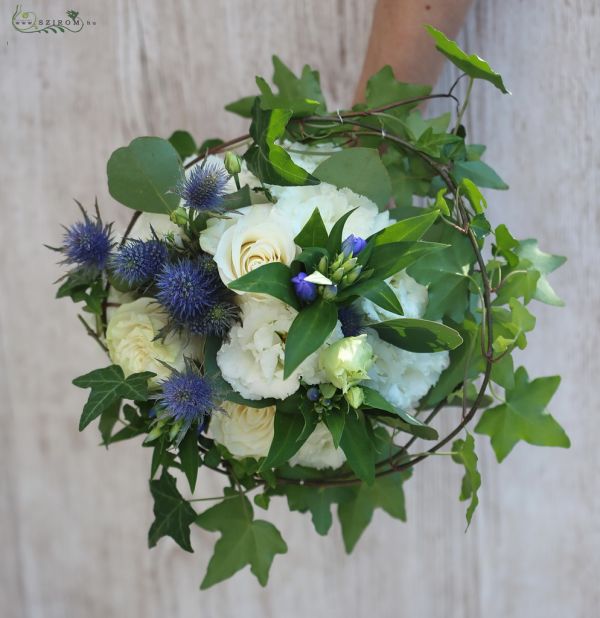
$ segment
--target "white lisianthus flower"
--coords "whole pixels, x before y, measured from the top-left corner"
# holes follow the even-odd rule
[[[180,240],[182,231],[180,227],[171,221],[169,215],[157,213],[149,213],[143,212],[134,225],[129,236],[130,238],[144,240],[149,240],[153,238],[152,229],[155,232],[159,239],[163,239],[166,235],[172,235],[176,241]]]
[[[441,374],[449,366],[449,353],[445,351],[430,353],[415,353],[401,349],[380,339],[375,331],[368,331],[368,340],[376,356],[376,361],[369,371],[370,381],[369,386],[375,389],[388,401],[393,405],[403,410],[411,410],[417,406],[421,398],[425,396],[431,387],[437,383]]]
[[[341,448],[335,448],[330,431],[324,423],[320,422],[316,426],[313,432],[295,455],[291,458],[289,462],[292,467],[297,465],[319,469],[331,468],[333,469],[338,468],[346,462],[346,457]]]
[[[390,220],[388,211],[379,212],[378,207],[366,197],[357,194],[346,188],[339,189],[329,183],[320,183],[319,185],[307,186],[273,187],[272,191],[274,196],[278,199],[275,209],[293,226],[293,236],[298,234],[309,219],[315,209],[318,208],[328,233],[339,219],[350,210],[356,208],[346,222],[344,229],[344,238],[352,234],[365,239],[374,233],[383,229],[390,224]]]
[[[427,288],[419,283],[404,271],[402,271],[387,279],[386,281],[400,302],[404,312],[404,317],[411,318],[418,318],[422,317],[426,310],[428,299],[428,295]],[[396,314],[380,307],[368,299],[364,298],[361,302],[362,309],[369,320],[375,322],[396,319],[400,317]]]
[[[301,377],[307,384],[315,384],[326,381],[325,374],[319,367],[317,351],[310,356],[284,381],[283,373],[286,337],[290,327],[297,314],[295,310],[282,302],[268,297],[263,301],[247,295],[240,299],[241,315],[242,324],[234,324],[229,334],[229,341],[223,344],[217,355],[217,362],[226,381],[246,399],[259,399],[273,397],[283,400],[298,390]],[[339,322],[324,345],[327,346],[343,337]]]
[[[259,267],[272,262],[280,262],[286,265],[290,265],[297,253],[293,232],[288,222],[272,205],[256,205],[241,209],[241,214],[233,217],[229,226],[224,229],[217,225],[211,227],[210,237],[214,239],[214,233],[218,228],[220,236],[215,249],[214,257],[222,281],[226,285]],[[208,250],[210,243],[202,242],[206,233],[202,232],[200,244],[204,250]]]
[[[319,366],[323,369],[328,381],[345,393],[352,387],[364,380],[369,379],[368,371],[374,363],[373,350],[367,341],[367,334],[344,338],[336,342],[327,348],[321,350],[319,357]]]
[[[123,304],[113,312],[108,322],[106,334],[106,342],[111,360],[122,368],[125,376],[144,371],[151,371],[158,375],[150,380],[153,384],[157,384],[171,373],[168,367],[164,366],[161,361],[179,370],[185,370],[184,356],[195,357],[195,339],[171,333],[163,340],[158,338],[159,332],[167,324],[167,315],[154,299],[143,297],[134,301]]]
[[[216,442],[225,446],[232,455],[237,458],[252,457],[257,458],[264,457],[268,454],[274,434],[274,427],[275,405],[262,408],[255,408],[224,401],[221,406],[222,410],[212,413],[209,429],[210,434]]]

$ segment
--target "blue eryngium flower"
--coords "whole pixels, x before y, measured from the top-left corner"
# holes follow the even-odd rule
[[[317,296],[317,286],[311,282],[305,281],[305,279],[308,275],[304,272],[300,272],[295,276],[291,278],[291,282],[293,283],[295,292],[299,299],[307,303],[313,302]]]
[[[361,237],[355,236],[352,234],[343,241],[342,246],[342,253],[347,257],[355,256],[359,254],[366,247],[367,241]]]
[[[84,220],[76,223],[65,230],[63,244],[60,250],[65,256],[64,263],[76,265],[83,268],[98,270],[102,270],[106,267],[112,246],[111,232],[112,224],[103,225],[96,206],[96,216],[95,220],[90,219],[82,206],[78,203],[83,215]]]
[[[199,319],[203,313],[216,304],[217,284],[214,276],[207,272],[199,260],[181,259],[179,261],[165,265],[157,276],[155,281],[158,291],[155,297],[176,322],[185,325]]]
[[[352,305],[351,305],[338,308],[338,318],[341,324],[341,327],[344,337],[353,337],[361,335],[364,331],[364,320],[362,314]]]
[[[214,387],[208,379],[200,374],[194,366],[192,362],[186,359],[186,367],[183,372],[175,371],[162,383],[162,393],[159,399],[161,406],[164,410],[166,415],[171,417],[175,422],[182,421],[185,432],[195,422],[202,424],[205,419],[218,405],[217,398]]]
[[[229,331],[234,322],[239,318],[240,311],[238,306],[227,300],[220,300],[206,310],[198,319],[188,323],[188,330],[194,334],[208,336],[214,335],[223,338]]]
[[[218,211],[222,210],[222,204],[225,193],[225,187],[229,179],[228,175],[222,164],[215,162],[209,162],[205,160],[204,164],[192,168],[187,178],[184,179],[177,188],[177,192],[184,201],[186,206],[198,211]]]
[[[111,260],[111,265],[114,272],[118,277],[130,286],[138,285],[149,282],[159,273],[167,260],[168,254],[166,245],[158,239],[153,239],[145,241],[137,239],[129,239],[121,246]]]

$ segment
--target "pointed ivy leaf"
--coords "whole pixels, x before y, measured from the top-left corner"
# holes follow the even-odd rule
[[[430,25],[424,26],[435,41],[437,49],[462,71],[473,78],[482,79],[491,83],[504,94],[510,94],[503,82],[501,75],[497,73],[491,68],[487,62],[476,55],[468,55],[458,46],[456,42],[448,38],[440,31]]]
[[[117,365],[111,365],[105,368],[98,369],[74,379],[73,384],[81,388],[90,388],[91,391],[83,410],[79,425],[79,431],[83,430],[89,423],[121,399],[127,399],[139,401],[146,401],[148,397],[148,379],[156,375],[151,372],[144,372],[131,375],[125,379],[122,368]]]
[[[527,239],[518,242],[518,246],[514,252],[523,260],[530,262],[534,268],[540,273],[539,279],[537,280],[535,292],[533,297],[541,302],[556,306],[563,306],[564,302],[554,291],[547,280],[546,275],[554,271],[565,263],[567,257],[544,253],[539,248],[537,240],[533,239]]]
[[[101,436],[103,445],[107,447],[111,442],[112,431],[118,420],[121,405],[121,401],[120,399],[104,410],[101,414],[99,424],[99,429]]]
[[[466,179],[471,181],[480,187],[502,190],[507,190],[509,187],[490,166],[481,161],[458,161],[454,163],[453,174],[459,183]]]
[[[366,90],[366,101],[369,108],[381,107],[387,104],[428,95],[431,91],[431,86],[406,83],[400,82],[396,80],[391,66],[386,65],[377,73],[370,77],[367,83]],[[413,108],[417,106],[419,102],[401,106],[397,109],[403,110],[405,114]]]
[[[149,547],[154,547],[160,538],[164,536],[169,536],[183,549],[189,552],[193,552],[190,541],[190,526],[196,519],[197,515],[188,502],[183,499],[176,486],[176,480],[164,469],[160,479],[150,481],[150,490],[154,499],[154,510],[155,520],[152,524],[148,536]]]
[[[375,477],[375,472],[376,454],[371,435],[367,428],[367,421],[362,412],[352,410],[347,414],[344,429],[340,442],[340,446],[346,456],[348,464],[352,469],[358,478],[369,484],[373,484]]]
[[[403,482],[410,477],[410,471],[404,471],[377,478],[371,486],[361,484],[344,490],[348,496],[340,502],[338,509],[338,516],[341,524],[344,543],[347,553],[351,553],[360,537],[370,522],[376,508],[381,508],[392,517],[406,521],[406,514],[403,487]]]
[[[386,206],[392,194],[391,180],[377,150],[373,148],[362,148],[356,147],[339,151],[326,159],[317,167],[313,173],[316,178],[340,188],[347,188],[356,193],[367,197],[381,208]]]
[[[268,522],[254,519],[253,507],[245,496],[239,495],[234,497],[228,496],[221,502],[198,516],[196,522],[199,526],[209,531],[221,532],[221,536],[215,545],[213,554],[208,565],[207,571],[200,588],[204,590],[219,582],[229,578],[248,564],[262,586],[266,585],[271,565],[276,554],[287,553],[287,545],[276,528]]]
[[[375,235],[375,244],[376,246],[394,242],[404,242],[420,240],[427,230],[431,227],[438,217],[438,211],[430,211],[428,213],[414,217],[407,218],[399,221],[391,225]]]
[[[225,106],[225,110],[229,111],[238,115],[245,118],[251,118],[253,109],[257,95],[251,96],[243,97],[235,101],[230,103]]]
[[[559,386],[560,376],[539,378],[530,382],[526,370],[521,366],[515,373],[515,388],[506,391],[506,402],[484,412],[475,428],[475,432],[490,436],[492,446],[500,463],[520,440],[539,446],[554,446],[568,448],[571,442],[564,430],[545,408]]]
[[[477,493],[481,485],[481,476],[477,468],[478,459],[475,450],[475,442],[473,436],[467,431],[466,439],[457,439],[453,444],[452,449],[455,453],[452,457],[455,462],[463,465],[465,469],[465,474],[462,481],[460,497],[460,501],[471,500],[466,512],[467,528],[469,527],[473,515],[478,505],[479,501]]]
[[[318,487],[311,487],[302,485],[290,484],[284,487],[284,492],[287,498],[289,509],[293,511],[298,511],[303,513],[310,511],[313,524],[317,533],[321,535],[326,535],[331,527],[332,523],[331,505],[338,501],[340,492],[336,488]]]
[[[250,171],[265,183],[284,186],[296,185],[298,186],[319,184],[319,180],[294,163],[289,154],[277,142],[283,137],[288,122],[292,114],[291,110],[277,109],[270,111],[261,110],[258,97],[254,104],[250,134],[254,141],[244,156]]]
[[[460,187],[471,205],[476,214],[482,214],[487,207],[487,202],[478,187],[468,178],[463,178],[460,183]]]
[[[463,339],[457,331],[443,324],[427,320],[408,318],[400,318],[368,325],[376,331],[381,339],[400,348],[414,352],[421,353],[438,352],[457,348],[463,343]]]
[[[199,150],[192,135],[186,131],[178,130],[171,135],[168,140],[177,152],[182,160],[194,154]]]
[[[168,214],[179,205],[180,197],[173,191],[183,176],[183,170],[180,158],[174,147],[166,140],[156,137],[141,137],[135,139],[126,147],[120,148],[113,152],[107,164],[108,186],[112,197],[129,208],[145,212]]]
[[[297,310],[300,310],[300,304],[291,282],[292,275],[289,267],[280,262],[273,262],[262,265],[228,284],[229,288],[234,290],[255,293],[267,294],[276,298],[291,306]]]
[[[286,341],[284,365],[284,379],[288,378],[306,358],[319,349],[327,339],[337,324],[337,312],[336,305],[321,298],[300,311],[294,320],[289,330]]]
[[[328,233],[318,208],[315,208],[310,218],[299,233],[294,240],[296,244],[302,248],[317,247],[327,247]]]
[[[182,469],[187,479],[192,493],[195,489],[199,467],[201,463],[197,435],[195,430],[190,430],[185,435],[179,446],[179,456]]]

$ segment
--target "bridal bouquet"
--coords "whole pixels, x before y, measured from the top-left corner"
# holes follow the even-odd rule
[[[462,74],[448,93],[431,94],[429,87],[398,82],[388,66],[369,80],[365,102],[348,111],[327,111],[317,72],[306,66],[298,78],[276,57],[272,87],[258,76],[259,93],[230,104],[227,109],[249,119],[249,133],[227,142],[211,138],[198,147],[190,134],[177,130],[169,140],[141,136],[113,153],[107,167],[110,195],[133,211],[129,226],[121,233],[81,206],[82,219],[66,229],[59,251],[69,269],[56,295],[83,303],[82,325],[108,355],[110,364],[74,379],[75,386],[91,390],[80,420],[80,430],[97,420],[103,445],[141,436],[152,453],[150,479],[155,519],[148,534],[150,547],[165,535],[191,553],[190,530],[193,525],[220,534],[201,587],[206,589],[248,565],[264,586],[274,557],[288,550],[278,530],[260,515],[274,498],[285,498],[291,511],[309,512],[317,532],[325,536],[332,524],[332,506],[336,506],[346,549],[351,552],[378,507],[397,519],[405,520],[403,486],[418,463],[437,453],[465,468],[458,497],[468,503],[466,519],[471,522],[481,481],[470,423],[475,420],[474,432],[488,436],[499,462],[521,441],[537,445],[569,447],[568,436],[545,408],[559,385],[559,377],[530,378],[525,368],[513,366],[512,351],[524,348],[535,321],[528,303],[562,304],[546,279],[565,259],[542,252],[534,239],[517,240],[504,224],[492,229],[486,217],[486,198],[480,188],[507,189],[505,182],[481,159],[485,146],[470,143],[462,121],[474,80],[485,80],[507,94],[502,78],[484,60],[467,54],[437,30],[428,27],[438,49],[460,69]],[[223,475],[223,495],[197,497],[198,472]],[[418,106],[432,98],[447,100],[450,112],[425,119]],[[441,410],[455,421],[453,430],[441,436],[434,421]],[[466,79],[466,98],[456,98],[456,83]]]

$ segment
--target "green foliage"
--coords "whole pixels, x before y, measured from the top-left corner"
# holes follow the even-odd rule
[[[182,469],[187,479],[192,493],[195,489],[199,467],[201,463],[200,453],[198,446],[198,439],[195,431],[188,431],[179,445],[179,456]]]
[[[280,262],[271,262],[253,270],[232,282],[228,284],[228,287],[234,290],[255,293],[267,294],[282,301],[298,310],[300,309],[300,304],[291,282],[292,275],[289,267]]]
[[[107,167],[109,193],[119,202],[132,209],[147,212],[168,214],[178,206],[180,199],[178,195],[173,192],[183,175],[183,171],[179,154],[169,141],[156,137],[141,137],[133,140],[128,146],[117,149],[110,157]]]
[[[501,76],[492,69],[486,61],[475,55],[468,55],[453,41],[449,39],[441,32],[430,25],[425,25],[426,29],[436,42],[436,48],[452,62],[456,66],[462,71],[471,77],[488,81],[498,88],[503,94],[510,94],[504,84]]]
[[[188,131],[177,130],[170,136],[168,140],[177,152],[182,160],[194,154],[199,150],[192,135]]]
[[[73,384],[81,388],[90,388],[91,390],[80,419],[79,430],[83,430],[89,423],[105,411],[113,406],[122,399],[144,401],[148,399],[148,379],[154,376],[153,372],[145,372],[133,374],[125,378],[121,367],[117,365],[111,365],[105,368],[94,370],[73,380]]]
[[[523,268],[534,269],[539,273],[533,297],[541,302],[551,305],[563,307],[564,303],[555,292],[547,280],[546,276],[561,266],[566,262],[566,258],[562,256],[545,253],[540,250],[538,245],[538,241],[534,239],[528,239],[520,241],[515,249],[516,256],[520,257],[515,269]]]
[[[497,458],[500,463],[510,452],[517,442],[521,440],[533,445],[545,446],[570,447],[570,441],[564,430],[545,408],[559,386],[560,377],[556,376],[540,378],[530,381],[525,368],[521,367],[516,370],[514,388],[506,391],[506,402],[484,412],[475,429],[477,433],[488,435]]]
[[[427,320],[407,318],[399,318],[369,325],[370,328],[374,329],[383,340],[405,350],[424,353],[451,350],[460,346],[463,341],[459,333],[455,330],[443,324]]]
[[[310,185],[319,184],[318,180],[293,162],[290,156],[277,142],[284,134],[287,125],[292,115],[292,111],[283,109],[261,110],[258,98],[254,104],[250,134],[254,141],[244,156],[250,171],[263,182],[276,185]]]
[[[284,485],[283,490],[286,496],[290,510],[304,513],[310,511],[313,524],[317,533],[324,536],[329,532],[332,524],[332,520],[331,505],[337,503],[343,493],[338,488],[316,487],[294,484]]]
[[[229,111],[245,118],[252,118],[253,108],[255,103],[256,97],[254,94],[253,96],[249,96],[243,97],[225,106],[225,110]]]
[[[375,245],[378,246],[390,243],[415,241],[419,241],[436,220],[439,212],[431,211],[425,214],[400,220],[375,235]]]
[[[200,588],[205,589],[230,577],[248,564],[262,586],[267,584],[270,567],[276,554],[287,553],[287,545],[276,528],[266,521],[254,519],[253,507],[246,497],[229,493],[222,502],[212,507],[198,516],[196,522],[199,526],[209,531],[220,532],[221,536],[215,545],[213,554],[208,565],[207,571]]]
[[[478,459],[475,450],[475,442],[473,436],[467,431],[465,440],[459,439],[454,442],[452,448],[454,453],[452,457],[454,461],[464,466],[465,470],[465,474],[462,480],[461,491],[459,498],[462,501],[471,500],[466,512],[467,528],[470,524],[474,513],[478,505],[479,501],[477,493],[481,485],[481,476],[477,468]]]
[[[502,190],[507,190],[509,187],[492,168],[483,162],[478,161],[457,161],[454,165],[453,174],[457,182],[461,183],[466,179],[471,181],[480,187]]]
[[[373,484],[375,477],[375,471],[376,455],[375,446],[373,442],[371,428],[369,422],[361,411],[350,410],[347,414],[343,433],[340,442],[340,446],[346,455],[348,464],[358,478],[368,484]]]
[[[303,248],[318,247],[322,247],[323,248],[327,246],[328,234],[324,223],[318,208],[315,208],[311,216],[294,240],[297,245]]]
[[[381,208],[385,207],[392,194],[390,177],[376,149],[368,148],[351,148],[337,152],[322,162],[313,173],[316,178],[340,188],[348,188],[357,194],[366,196]]]
[[[337,310],[335,304],[319,298],[313,303],[300,311],[294,320],[289,330],[286,341],[284,365],[284,379],[289,377],[308,356],[319,349],[330,335],[337,323]]]
[[[189,552],[193,552],[190,541],[190,526],[196,519],[197,515],[188,502],[183,499],[176,486],[175,479],[164,469],[159,480],[150,481],[150,490],[154,499],[154,511],[155,519],[151,526],[148,536],[149,547],[154,547],[161,537],[169,536],[183,549]]]
[[[83,310],[98,316],[102,316],[102,307],[107,295],[105,286],[100,276],[91,272],[82,269],[76,270],[69,274],[56,292],[56,298],[62,298],[67,297],[76,303],[81,302],[85,303]]]
[[[369,266],[373,272],[371,277],[381,279],[387,279],[402,270],[410,267],[414,263],[425,259],[429,256],[432,260],[434,255],[449,247],[442,243],[435,243],[423,241],[416,242],[394,242],[374,247],[369,262]]]
[[[338,508],[338,516],[341,524],[344,543],[347,552],[351,553],[362,534],[370,522],[376,508],[380,508],[393,517],[406,522],[406,515],[403,484],[410,476],[410,471],[404,471],[377,478],[372,485],[361,484],[344,489],[345,495]]]

